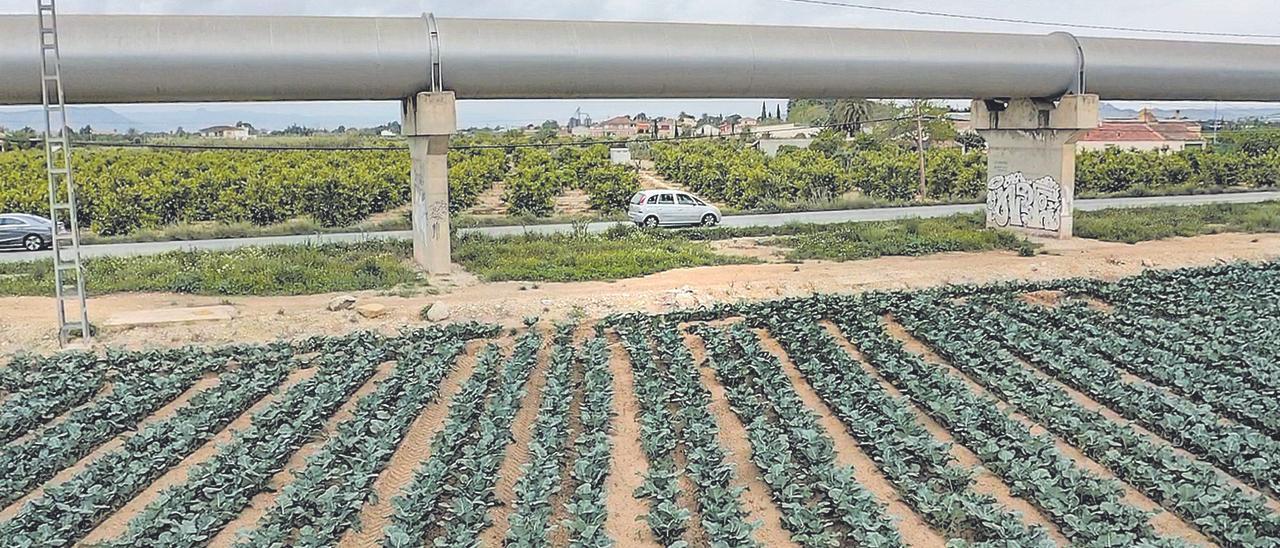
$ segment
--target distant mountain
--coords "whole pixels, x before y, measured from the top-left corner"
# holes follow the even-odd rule
[[[1280,116],[1280,109],[1257,108],[1224,107],[1217,110],[1217,115],[1220,119],[1231,121],[1249,118],[1272,118]],[[1178,110],[1170,109],[1153,109],[1157,117],[1161,119],[1171,119],[1177,117],[1200,121],[1209,121],[1214,119],[1216,112],[1212,109],[1199,108]],[[1135,109],[1121,109],[1104,102],[1101,106],[1101,116],[1105,119],[1136,119],[1139,111]]]
[[[72,128],[77,130],[87,125],[91,126],[96,129],[114,129],[120,131],[125,131],[131,127],[136,127],[136,122],[107,107],[69,107],[68,117]],[[33,109],[28,108],[20,110],[0,110],[0,126],[13,130],[29,127],[42,131],[45,123],[43,109],[39,108]]]
[[[125,132],[131,129],[147,132],[167,132],[181,128],[191,131],[217,125],[230,125],[243,121],[261,130],[280,130],[294,125],[331,130],[340,126],[364,128],[377,126],[399,119],[399,108],[395,102],[320,102],[316,103],[288,103],[153,105],[70,106],[70,126],[77,130],[87,125],[100,132],[107,131]],[[520,125],[573,111],[569,107],[578,103],[561,101],[509,101],[487,102],[460,102],[459,109],[460,126]],[[41,130],[44,124],[42,109],[29,107],[0,107],[0,126],[12,130],[29,127]],[[635,111],[641,106],[657,109],[677,110],[691,105],[658,102],[598,101],[587,104],[593,108],[623,112],[627,107]],[[1255,117],[1280,117],[1280,108],[1223,106],[1217,114],[1227,121]],[[760,103],[750,101],[692,102],[695,112],[755,112]],[[1172,118],[1177,115],[1194,120],[1211,120],[1215,116],[1212,108],[1175,110],[1162,108],[1154,110],[1160,118]],[[1134,119],[1139,112],[1135,109],[1123,109],[1104,102],[1100,111],[1104,118]]]
[[[362,103],[264,104],[224,106],[141,105],[69,107],[70,126],[77,130],[87,125],[98,131],[125,132],[132,128],[144,132],[168,132],[180,128],[191,131],[217,125],[229,125],[244,121],[259,129],[280,130],[294,125],[324,129],[334,129],[340,126],[353,127],[373,127],[399,119],[398,109],[394,104],[378,103]],[[17,109],[0,109],[0,126],[12,130],[27,127],[42,129],[44,124],[42,108],[26,108]]]

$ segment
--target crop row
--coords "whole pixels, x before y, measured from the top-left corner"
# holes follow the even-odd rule
[[[1026,305],[1004,299],[983,307],[980,301],[957,307],[967,325],[987,335],[991,340],[1085,394],[1134,421],[1220,466],[1237,474],[1248,483],[1273,493],[1280,493],[1280,443],[1248,426],[1224,421],[1209,409],[1147,383],[1126,381],[1114,364],[1072,341],[1073,326],[1040,321],[1033,325],[999,311]]]
[[[751,334],[740,323],[730,331],[700,324],[695,331],[706,341],[709,359],[726,391],[732,410],[747,426],[753,460],[765,475],[764,479],[784,515],[784,524],[798,543],[807,546],[853,545],[866,546],[902,546],[903,542],[896,527],[876,498],[855,480],[853,469],[836,463],[834,442],[819,424],[813,411],[807,408],[783,372],[779,363],[759,346]]]
[[[542,335],[531,329],[518,340],[511,356],[499,373],[497,363],[501,358],[497,346],[489,346],[481,356],[473,374],[451,403],[449,417],[443,429],[432,442],[430,457],[416,470],[412,482],[393,501],[394,511],[383,540],[384,545],[390,547],[420,546],[427,542],[457,545],[464,539],[474,539],[490,522],[487,509],[495,503],[492,492],[511,436],[511,424],[522,403],[526,383],[537,362],[537,352],[542,343]]]
[[[710,411],[710,394],[704,386],[675,323],[640,326],[650,337],[634,337],[641,330],[628,330],[623,335],[623,341],[631,358],[637,381],[637,392],[646,392],[656,406],[675,410],[672,416],[670,451],[661,458],[670,460],[673,473],[664,485],[649,480],[638,495],[659,497],[675,495],[679,474],[685,475],[692,485],[701,527],[711,543],[735,546],[755,546],[752,534],[755,524],[748,523],[739,499],[741,489],[733,485],[737,475],[718,440],[719,426]],[[660,541],[669,544],[683,536],[687,526],[677,520],[666,520],[662,505],[657,505],[647,517]],[[665,462],[651,469],[650,480],[654,480],[653,469],[668,470]],[[680,527],[668,527],[668,523],[680,523]],[[683,468],[678,462],[683,457]]]
[[[681,503],[679,480],[680,471],[675,458],[678,442],[675,419],[667,404],[667,390],[660,379],[660,373],[649,352],[645,334],[642,329],[618,324],[616,329],[628,354],[635,377],[635,391],[639,407],[640,439],[648,464],[644,484],[633,493],[637,499],[649,499],[649,510],[645,515],[646,522],[659,542],[666,546],[680,542],[689,526],[692,510]]]
[[[560,489],[571,429],[570,413],[574,396],[574,374],[575,350],[572,344],[572,325],[558,328],[536,421],[533,427],[529,450],[531,461],[522,467],[522,475],[515,487],[516,498],[506,537],[506,546],[536,547],[548,545],[552,525],[551,520],[554,509],[552,499]]]
[[[569,500],[565,505],[570,518],[560,525],[568,529],[570,547],[575,548],[608,548],[615,542],[608,535],[604,528],[608,513],[606,505],[605,483],[610,473],[613,447],[610,437],[613,419],[613,375],[610,369],[609,351],[603,336],[598,332],[579,354],[583,364],[583,395],[579,410],[580,431],[574,442],[575,459],[571,472],[571,487]]]
[[[351,418],[337,425],[336,432],[325,445],[307,460],[306,465],[282,491],[275,502],[240,541],[239,546],[329,546],[338,542],[344,532],[354,525],[362,507],[371,498],[374,481],[388,462],[422,408],[436,400],[443,379],[453,367],[465,344],[462,337],[441,338],[420,332],[399,349],[396,370],[372,392],[358,401]]]
[[[1110,470],[1118,477],[1225,545],[1246,546],[1277,541],[1277,519],[1264,505],[1263,501],[1230,484],[1209,466],[1178,454],[1172,446],[1139,433],[1130,426],[1110,420],[1097,411],[1086,409],[1065,392],[1023,366],[1003,349],[993,349],[985,335],[962,321],[956,311],[920,298],[901,301],[895,308],[904,324],[964,373]]]
[[[1123,502],[1121,489],[1116,483],[1104,480],[1082,469],[1057,449],[1051,437],[1033,434],[1027,426],[1014,420],[992,400],[974,393],[963,380],[924,361],[891,337],[870,309],[846,308],[833,318],[844,333],[889,381],[956,436],[959,441],[971,449],[989,470],[1002,478],[1014,494],[1030,501],[1055,523],[1072,543],[1083,546],[1114,546],[1144,543],[1169,544],[1156,536],[1147,520],[1147,515]]]
[[[145,426],[141,431],[124,439],[120,447],[94,460],[65,482],[46,487],[42,495],[25,504],[15,517],[0,526],[0,537],[19,545],[46,546],[70,545],[88,535],[96,525],[197,449],[281,382],[294,365],[289,345],[277,344],[240,355],[239,366],[220,375],[216,386],[198,394],[168,418]]]
[[[252,426],[237,433],[208,460],[193,467],[184,482],[165,490],[130,521],[126,533],[108,543],[115,546],[161,545],[174,546],[194,546],[204,544],[245,508],[253,496],[265,490],[270,479],[282,469],[288,457],[314,435],[329,416],[375,373],[376,368],[388,358],[386,342],[376,335],[362,334],[350,338],[347,344],[318,357],[319,363],[317,376],[291,387],[282,398],[252,417]]]
[[[1165,346],[1192,353],[1267,390],[1280,391],[1280,291],[1280,271],[1276,268],[1230,265],[1200,276],[1174,276],[1170,282],[1144,285],[1136,281],[1121,281],[1106,296],[1122,304],[1116,316],[1118,321],[1132,322]],[[1129,290],[1133,295],[1122,295]]]
[[[1026,526],[1017,514],[1000,506],[991,496],[973,491],[973,470],[956,465],[948,447],[933,437],[919,421],[908,403],[893,397],[846,352],[816,321],[821,318],[800,301],[783,301],[754,310],[752,315],[768,327],[791,357],[799,370],[886,476],[904,496],[905,500],[931,525],[947,537],[973,543],[1013,542],[1020,546],[1053,546],[1043,528]]]
[[[0,443],[7,443],[20,437],[71,408],[88,400],[98,392],[106,380],[107,369],[95,356],[85,353],[68,353],[48,360],[36,360],[35,368],[15,364],[0,370],[4,373],[6,391],[10,392],[0,405]]]
[[[107,394],[75,409],[54,423],[0,449],[0,503],[10,503],[122,432],[135,428],[140,421],[187,390],[204,374],[221,369],[225,364],[226,358],[194,350],[149,353],[134,361],[124,361],[113,369]],[[174,364],[167,373],[154,366],[157,362]]]
[[[1069,338],[1083,347],[1106,357],[1109,361],[1198,402],[1207,404],[1226,416],[1258,429],[1276,439],[1280,439],[1280,401],[1275,394],[1266,394],[1239,377],[1210,364],[1189,360],[1177,353],[1143,343],[1135,334],[1120,326],[1111,327],[1108,317],[1079,305],[1030,310],[1025,304],[1004,308],[1005,312],[1023,321],[1035,323],[1044,322],[1075,327]]]

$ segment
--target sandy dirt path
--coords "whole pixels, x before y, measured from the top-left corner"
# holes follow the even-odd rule
[[[325,305],[337,294],[290,297],[207,297],[167,294],[123,294],[95,297],[90,301],[91,319],[96,324],[122,312],[181,307],[229,304],[236,308],[237,318],[225,322],[104,330],[96,340],[98,345],[142,347],[279,340],[319,334],[338,335],[371,328],[391,333],[406,324],[420,323],[421,308],[442,300],[453,311],[449,321],[479,320],[517,327],[525,316],[539,315],[548,320],[578,316],[597,319],[619,311],[659,312],[718,301],[759,300],[816,293],[844,293],[880,289],[907,289],[951,283],[973,283],[1013,280],[1043,280],[1083,276],[1111,279],[1137,274],[1145,269],[1211,265],[1223,261],[1280,259],[1280,234],[1249,235],[1227,234],[1190,238],[1181,238],[1131,245],[1082,240],[1043,240],[1045,254],[1028,258],[1009,252],[950,253],[919,257],[892,257],[843,263],[763,264],[682,269],[615,282],[551,283],[479,283],[464,274],[455,275],[445,294],[404,298],[375,291],[354,293],[363,302],[387,304],[389,313],[377,319],[364,319],[352,311],[328,312]],[[0,357],[21,352],[47,352],[56,350],[54,304],[49,297],[0,298]]]

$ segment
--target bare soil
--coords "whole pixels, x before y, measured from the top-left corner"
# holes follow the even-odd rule
[[[489,515],[493,523],[482,535],[482,546],[501,546],[509,526],[509,521],[516,502],[516,484],[523,475],[522,467],[530,461],[530,445],[548,375],[552,342],[549,337],[538,351],[537,363],[526,385],[526,391],[520,408],[513,419],[511,431],[512,440],[507,446],[503,462],[498,471],[494,491],[498,505],[490,508]]]
[[[478,358],[487,341],[473,341],[467,345],[465,352],[459,359],[455,368],[442,381],[437,398],[425,407],[410,425],[409,429],[373,486],[372,499],[364,505],[357,521],[357,525],[346,532],[339,544],[343,546],[373,547],[381,545],[384,529],[389,524],[393,509],[391,500],[411,482],[419,465],[430,457],[432,440],[443,427],[452,399],[474,372]]]
[[[534,315],[553,320],[575,316],[598,318],[619,311],[665,312],[677,307],[724,301],[759,300],[824,293],[846,293],[882,289],[908,289],[954,283],[979,283],[1020,279],[1033,281],[1085,276],[1111,280],[1140,273],[1147,264],[1162,268],[1209,265],[1232,260],[1269,260],[1280,257],[1280,234],[1260,235],[1224,234],[1126,245],[1084,240],[1044,240],[1046,254],[1027,258],[1008,252],[950,253],[919,257],[890,257],[845,263],[823,262],[721,266],[672,270],[645,277],[614,282],[554,283],[480,283],[460,270],[442,285],[442,295],[402,297],[375,291],[353,293],[363,302],[387,304],[390,313],[378,319],[364,319],[352,311],[328,312],[325,306],[336,294],[289,297],[209,297],[151,293],[98,296],[90,300],[91,321],[99,323],[119,312],[226,304],[236,307],[238,317],[228,322],[128,328],[104,330],[96,340],[97,345],[135,348],[279,340],[322,334],[338,335],[368,329],[392,333],[407,324],[416,324],[422,308],[440,300],[450,305],[451,321],[479,320],[517,328],[524,317]],[[53,299],[38,297],[12,297],[0,301],[0,357],[25,351],[45,353],[57,350]]]
[[[635,490],[641,486],[649,469],[647,459],[641,446],[638,416],[640,410],[635,390],[635,381],[630,361],[616,334],[609,333],[610,367],[614,380],[614,431],[611,436],[613,447],[613,457],[605,487],[605,498],[609,512],[605,525],[606,533],[621,545],[653,547],[660,545],[643,519],[648,510],[648,504],[634,497]]]

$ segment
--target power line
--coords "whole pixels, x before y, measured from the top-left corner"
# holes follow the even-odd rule
[[[1257,38],[1280,39],[1280,35],[1227,32],[1172,30],[1104,25],[1081,24],[1039,21],[1024,19],[962,14],[913,9],[888,7],[865,4],[841,2],[830,0],[776,0],[783,2],[846,8],[902,14],[956,19],[1053,27],[1155,34],[1167,34],[1212,37]]]
[[[162,144],[158,143],[117,143],[94,141],[73,141],[74,145],[90,147],[109,148],[144,148],[201,151],[223,150],[242,151],[402,151],[408,147],[338,146],[235,145]],[[694,135],[640,139],[592,140],[566,143],[555,142],[543,143],[486,144],[450,146],[451,150],[508,149],[527,148],[560,148],[602,145],[642,144],[660,142],[690,141],[694,140],[739,137],[749,135],[765,135],[752,132],[735,132],[718,135]],[[860,125],[898,121],[915,120],[916,116],[899,116],[858,121]],[[852,124],[819,124],[796,129],[828,129],[843,128]],[[16,144],[24,142],[15,139],[5,139]],[[926,116],[925,119],[938,119],[938,116]]]

